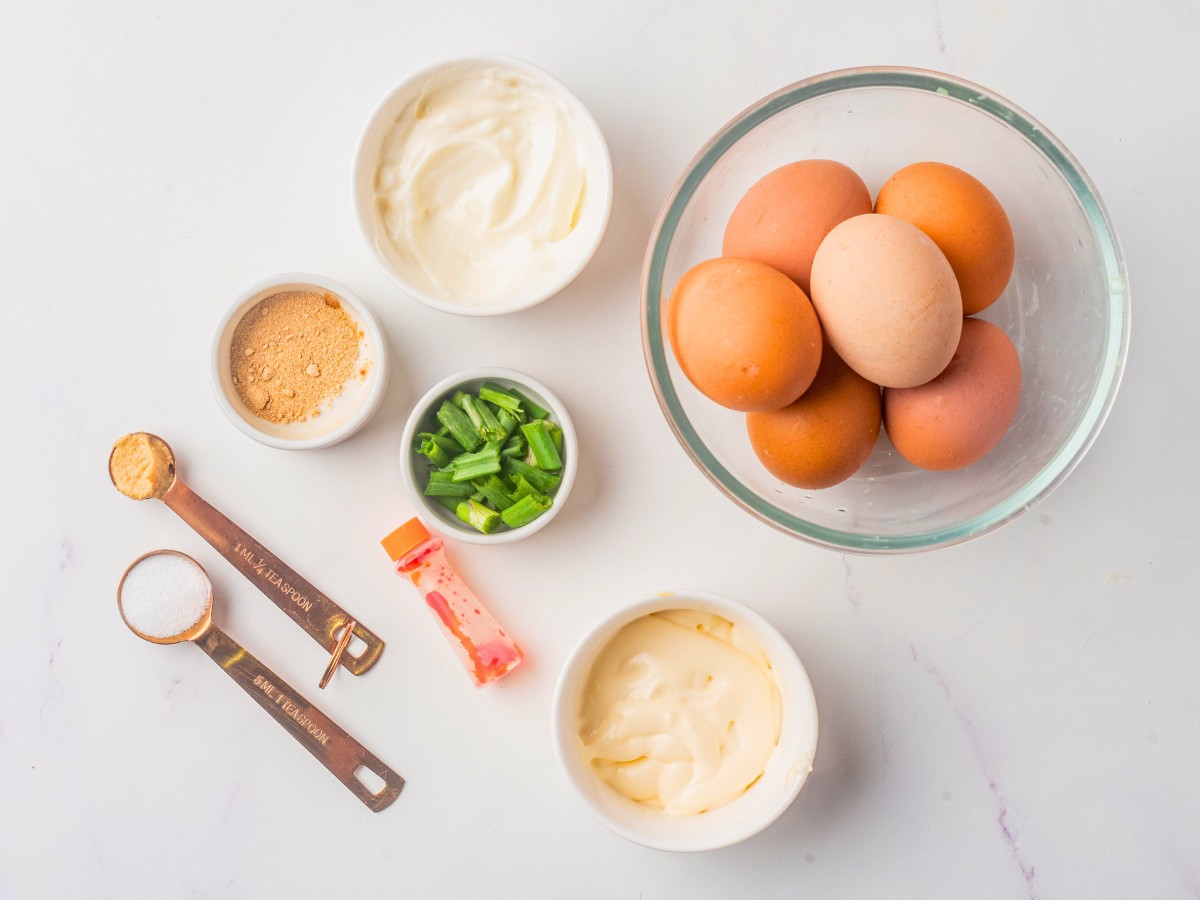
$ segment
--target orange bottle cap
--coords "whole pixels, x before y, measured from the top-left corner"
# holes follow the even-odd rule
[[[398,561],[416,547],[431,537],[430,533],[418,518],[412,518],[381,540],[381,544],[393,562]]]

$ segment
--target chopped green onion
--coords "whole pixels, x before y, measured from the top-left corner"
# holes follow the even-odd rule
[[[528,442],[538,468],[545,470],[556,470],[562,468],[562,460],[552,439],[543,422],[540,420],[521,426],[521,431]]]
[[[517,390],[486,382],[477,392],[455,391],[436,409],[437,429],[417,433],[411,449],[429,462],[418,465],[418,471],[429,472],[424,494],[454,513],[457,518],[486,535],[504,527],[515,528],[528,524],[554,505],[551,495],[561,482],[563,435],[560,426],[549,420],[549,412]]]
[[[458,505],[456,514],[459,519],[485,534],[489,534],[495,531],[502,521],[500,514],[473,500],[467,500]]]
[[[444,496],[464,498],[469,497],[472,492],[471,484],[457,483],[453,478],[453,473],[449,471],[439,471],[435,470],[430,472],[429,481],[423,493],[427,496]]]
[[[505,457],[520,457],[524,455],[527,445],[523,435],[518,433],[511,436],[502,448],[501,455]]]
[[[422,440],[418,446],[418,452],[427,457],[435,467],[442,468],[450,464],[452,457],[433,441]]]
[[[514,458],[507,458],[504,463],[504,470],[510,477],[523,476],[539,493],[548,494],[561,482],[560,476],[543,471]]]
[[[463,452],[463,448],[451,438],[430,433],[419,433],[418,452],[425,456],[438,468],[443,468],[450,464],[452,459]]]
[[[466,414],[461,408],[449,401],[445,401],[437,412],[437,419],[448,429],[450,436],[469,452],[475,451],[484,442]]]
[[[504,430],[506,436],[510,436],[519,423],[519,419],[512,413],[506,409],[501,407],[496,411],[496,417],[500,425]]]
[[[527,524],[541,515],[553,505],[550,497],[540,494],[533,494],[524,497],[506,509],[500,514],[504,523],[512,528],[518,528]]]
[[[503,441],[508,435],[511,429],[506,429],[488,404],[472,397],[473,404],[479,411],[483,424],[479,431],[486,441]]]
[[[478,393],[480,398],[512,413],[520,415],[522,411],[522,401],[517,395],[491,383],[485,382]]]
[[[452,398],[452,403],[462,409],[469,418],[473,426],[478,430],[483,424],[481,415],[475,406],[474,397],[465,393],[460,390],[455,392]]]
[[[491,445],[486,448],[475,453],[464,454],[454,459],[451,465],[452,479],[456,482],[467,482],[480,477],[499,472],[502,469],[497,445]]]
[[[458,505],[462,502],[462,498],[455,496],[447,496],[435,495],[429,498],[443,506],[453,514],[456,514]]]
[[[518,474],[511,479],[515,486],[512,495],[514,501],[518,501],[526,496],[539,493],[523,476]]]
[[[483,500],[489,503],[495,508],[502,511],[514,503],[514,499],[500,478],[495,475],[491,475],[484,479],[476,479],[473,483],[477,491],[481,496]]]
[[[546,419],[550,414],[550,412],[530,399],[528,396],[514,389],[510,389],[508,392],[516,396],[521,402],[523,408],[531,419]]]
[[[464,448],[455,440],[447,434],[437,433],[421,432],[416,436],[423,440],[427,439],[431,440],[452,456],[456,456],[464,452]]]
[[[482,439],[486,441],[502,440],[506,435],[492,410],[486,403],[482,403],[472,395],[462,394],[457,403],[465,412],[474,428]]]

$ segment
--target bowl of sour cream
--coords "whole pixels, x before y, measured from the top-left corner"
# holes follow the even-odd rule
[[[412,297],[436,309],[463,315],[495,315],[528,308],[558,293],[584,269],[599,245],[608,222],[612,199],[612,169],[607,147],[597,123],[576,96],[549,74],[523,61],[499,56],[477,56],[440,63],[420,71],[400,83],[377,105],[360,138],[354,169],[354,205],[361,230],[371,252],[393,281]]]
[[[563,667],[553,702],[553,734],[559,760],[568,780],[596,818],[620,836],[652,848],[682,852],[715,849],[749,838],[775,821],[796,798],[812,769],[818,733],[817,705],[807,673],[792,647],[767,621],[742,604],[717,595],[695,591],[672,591],[641,598],[603,619],[582,638]]]

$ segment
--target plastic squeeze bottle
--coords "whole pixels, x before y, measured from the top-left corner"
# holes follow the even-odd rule
[[[447,637],[460,659],[479,687],[495,682],[520,664],[523,657],[521,651],[446,560],[443,539],[432,536],[419,519],[413,517],[380,542],[396,566],[397,572],[409,579],[420,592],[441,623]]]

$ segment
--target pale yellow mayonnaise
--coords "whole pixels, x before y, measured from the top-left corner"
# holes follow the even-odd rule
[[[781,706],[778,686],[768,659],[755,641],[744,630],[718,615],[692,610],[673,610],[644,616],[623,627],[599,653],[588,676],[581,701],[579,731],[581,752],[595,774],[623,795],[674,815],[692,815],[718,807],[738,797],[762,775],[780,737]]]
[[[599,164],[583,139],[582,115],[568,95],[521,72],[494,65],[464,65],[434,72],[386,134],[376,178],[376,198],[383,230],[381,247],[413,282],[431,294],[455,301],[478,304],[542,292],[560,282],[564,270],[576,267],[584,251],[577,226],[588,198],[589,167]]]

